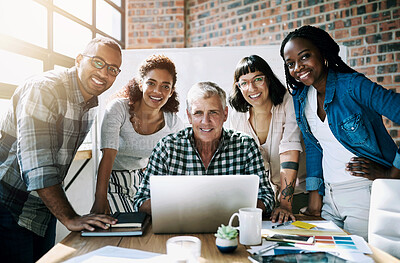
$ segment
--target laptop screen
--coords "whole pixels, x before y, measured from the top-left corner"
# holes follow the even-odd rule
[[[259,177],[255,175],[229,175],[215,176],[211,175],[187,176],[166,175],[164,176],[150,176],[150,191],[152,215],[152,223],[154,233],[201,233],[216,232],[218,228],[221,224],[227,225],[232,214],[238,211],[239,208],[248,207],[256,207],[259,183]]]

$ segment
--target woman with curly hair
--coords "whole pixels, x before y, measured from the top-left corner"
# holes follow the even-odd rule
[[[339,56],[339,46],[325,30],[311,26],[304,26],[288,34],[282,43],[280,53],[284,61],[287,86],[292,94],[297,122],[303,134],[306,148],[307,162],[307,190],[311,191],[308,214],[320,215],[327,220],[331,220],[350,233],[362,236],[367,240],[371,185],[375,178],[400,178],[400,151],[384,126],[382,116],[386,116],[396,123],[400,123],[400,95],[373,82],[344,63]]]
[[[110,102],[105,113],[101,129],[101,146],[102,156],[98,170],[95,201],[90,212],[99,213],[122,212],[133,212],[133,198],[141,182],[140,171],[146,167],[150,155],[158,140],[171,133],[177,132],[184,127],[182,122],[176,114],[179,107],[179,103],[175,89],[177,75],[174,63],[167,57],[163,55],[153,55],[144,60],[138,71],[138,77],[133,79],[117,93],[117,97]]]

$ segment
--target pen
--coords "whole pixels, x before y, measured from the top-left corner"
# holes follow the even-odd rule
[[[256,255],[260,255],[266,252],[279,246],[279,243],[274,243],[276,244],[272,244],[266,247],[265,247],[254,253],[252,254]]]
[[[272,226],[272,229],[282,226],[285,226],[290,224],[294,221],[289,221],[276,225]]]

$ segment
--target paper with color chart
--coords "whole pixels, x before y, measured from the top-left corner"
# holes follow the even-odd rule
[[[272,229],[272,225],[278,225],[278,223],[273,223],[270,221],[262,221],[262,235],[274,234],[278,233],[281,234],[304,235],[309,236],[313,236],[317,235],[321,236],[326,235],[346,235],[348,234],[331,221],[320,220],[318,221],[302,221],[304,222],[316,225],[316,227],[311,229],[306,229],[300,228],[290,224],[288,225],[282,226]]]
[[[362,237],[348,235],[350,236],[336,236],[336,240],[334,236],[328,237],[329,236],[316,237],[316,241],[315,245],[286,244],[288,246],[280,246],[263,253],[263,255],[275,255],[293,253],[300,253],[305,250],[314,251],[324,251],[335,255],[351,262],[370,263],[374,262],[372,258],[368,256],[364,255],[364,253],[368,254],[372,254],[372,252]],[[267,246],[272,242],[263,239],[262,245],[258,246],[252,246],[249,250],[248,248],[248,252],[252,254],[256,253],[260,250]],[[250,261],[255,262],[250,258],[249,256]]]
[[[332,252],[345,251],[350,253],[355,252],[367,254],[372,254],[372,252],[365,240],[362,237],[354,235],[348,235],[346,236],[315,236],[315,242],[313,245],[297,244],[292,244],[289,246],[280,246],[274,249],[276,255],[276,250],[282,249],[285,250],[296,250],[319,251]]]

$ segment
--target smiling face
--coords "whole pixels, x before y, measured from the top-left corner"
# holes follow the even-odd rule
[[[227,119],[228,113],[228,107],[223,108],[220,97],[218,95],[214,95],[208,98],[199,98],[195,100],[191,103],[190,112],[187,109],[187,113],[189,121],[192,126],[196,143],[200,142],[205,143],[210,143],[219,141],[222,134],[223,124]]]
[[[142,103],[148,107],[148,108],[160,110],[167,102],[171,95],[173,94],[174,90],[172,87],[173,83],[173,78],[170,73],[166,70],[162,69],[153,69],[148,72],[142,81],[142,85],[140,85],[140,89],[143,94]]]
[[[293,78],[307,86],[313,85],[317,90],[325,90],[326,81],[328,72],[327,68],[324,64],[324,60],[320,52],[314,44],[307,39],[299,38],[294,38],[287,42],[284,48],[284,57],[285,63],[288,68],[290,74]]]
[[[75,61],[76,68],[78,77],[78,81],[79,87],[83,96],[86,101],[94,96],[98,96],[111,87],[117,76],[113,76],[108,73],[107,66],[101,69],[95,68],[91,63],[91,58],[89,57],[96,56],[101,58],[110,65],[114,65],[120,68],[122,61],[121,54],[116,50],[104,44],[97,44],[88,52],[87,56],[83,56],[82,54],[78,55]]]
[[[262,106],[269,100],[269,92],[267,83],[267,79],[263,73],[259,71],[254,71],[256,72],[246,74],[239,77],[238,83],[243,83],[247,84],[247,88],[242,87],[240,90],[245,100],[253,107]]]

